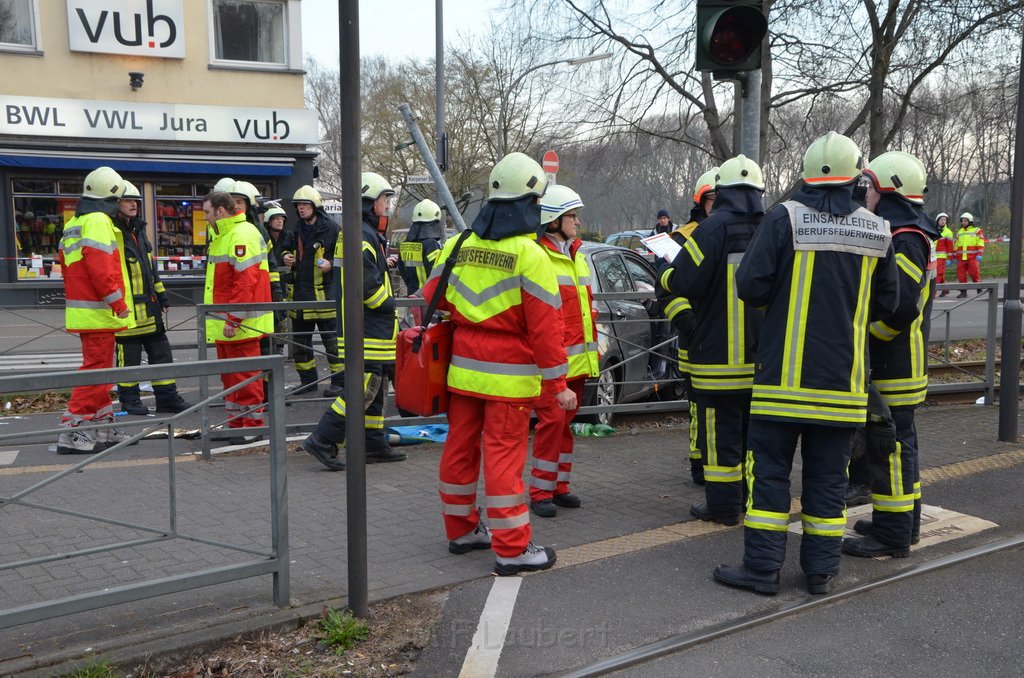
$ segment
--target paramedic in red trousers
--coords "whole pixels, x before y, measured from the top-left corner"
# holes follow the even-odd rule
[[[169,303],[165,288],[154,265],[153,251],[146,235],[145,223],[138,215],[142,197],[136,186],[126,181],[125,193],[119,203],[119,212],[115,222],[120,232],[127,276],[127,294],[132,300],[136,326],[117,333],[117,367],[141,365],[143,348],[146,352],[148,365],[173,363],[171,347],[166,333],[165,316]],[[179,394],[175,379],[165,377],[152,379],[157,413],[179,413],[191,407]],[[125,412],[132,415],[149,415],[149,408],[141,401],[139,382],[118,382],[119,403]]]
[[[800,564],[809,594],[830,593],[840,566],[842,539],[846,527],[845,496],[853,433],[867,422],[868,387],[867,342],[869,319],[890,313],[897,305],[898,283],[887,223],[854,201],[854,188],[861,174],[862,156],[854,141],[833,131],[815,140],[805,153],[802,165],[803,184],[791,199],[768,210],[746,252],[736,277],[740,297],[750,306],[767,308],[757,350],[757,365],[751,402],[746,463],[750,493],[744,523],[744,556],[741,566],[719,565],[713,573],[719,583],[774,595],[780,590],[780,570],[785,559],[791,507],[790,480],[795,450],[800,445],[802,465]]]
[[[67,331],[78,334],[82,345],[82,370],[112,368],[114,364],[116,333],[136,326],[132,306],[127,302],[126,281],[128,277],[118,231],[113,221],[118,213],[118,203],[125,190],[125,181],[110,167],[100,167],[86,176],[74,218],[65,225],[59,245],[59,256],[65,288],[65,319]],[[67,410],[61,417],[57,448],[58,455],[99,452],[128,438],[127,434],[115,428],[79,431],[78,426],[111,423],[114,416],[110,394],[111,384],[94,384],[73,387]]]
[[[677,333],[677,358],[678,370],[685,380],[686,391],[689,404],[690,424],[688,428],[688,445],[690,474],[694,484],[705,485],[701,448],[698,439],[698,411],[695,396],[689,376],[689,346],[695,320],[692,307],[686,298],[670,293],[659,284],[656,288],[656,295],[663,313]],[[713,167],[698,178],[695,184],[689,222],[668,234],[681,248],[693,232],[711,213],[715,199],[715,183],[720,167]],[[659,258],[659,276],[670,264]]]
[[[440,497],[450,553],[459,554],[490,547],[496,554],[495,573],[501,576],[550,568],[556,560],[554,549],[533,545],[522,477],[528,452],[530,412],[543,390],[551,394],[565,412],[577,409],[577,395],[566,385],[567,355],[563,344],[558,283],[549,259],[536,240],[544,232],[539,201],[546,188],[546,176],[538,163],[521,153],[511,153],[497,163],[488,177],[489,195],[462,246],[439,308],[450,312],[454,328],[452,359],[447,378],[451,396],[448,414],[450,429],[440,463]],[[486,498],[479,503],[486,506],[489,528],[479,516],[477,490],[482,454]],[[444,266],[437,266],[423,289],[424,298],[431,299]],[[449,238],[438,261],[445,262],[459,238]]]
[[[347,402],[352,401],[364,410],[365,460],[367,464],[405,461],[406,453],[390,448],[384,428],[384,402],[387,389],[387,375],[393,374],[397,339],[397,320],[395,299],[388,270],[386,232],[389,201],[395,191],[382,176],[373,172],[362,172],[362,255],[360,261],[363,281],[364,356],[363,393],[350,399],[340,394],[321,417],[315,429],[303,443],[303,448],[330,470],[339,471],[345,468],[337,446],[346,439],[346,420]],[[338,324],[338,355],[342,362],[346,356],[343,318]],[[340,277],[343,273],[341,247],[334,251],[333,267]],[[342,286],[342,308],[344,290]]]
[[[204,304],[245,304],[271,302],[271,294],[266,241],[254,225],[247,221],[245,212],[237,209],[231,194],[215,191],[206,196],[203,203],[210,235],[208,248]],[[273,314],[269,311],[230,311],[224,316],[208,315],[206,319],[207,340],[215,343],[218,360],[260,356],[260,340],[273,330]],[[234,429],[263,426],[262,405],[264,401],[264,389],[262,380],[257,379],[225,397],[229,428]],[[221,374],[223,387],[227,389],[258,373],[252,371]],[[243,444],[256,441],[259,437],[241,435],[228,439],[229,444]]]
[[[762,198],[764,184],[761,170],[754,161],[740,155],[723,162],[715,178],[716,197],[712,214],[693,231],[671,266],[661,274],[660,283],[666,291],[689,300],[695,314],[689,349],[689,371],[693,394],[697,404],[698,446],[702,454],[706,501],[691,505],[690,514],[701,520],[736,526],[743,510],[743,463],[754,366],[753,352],[760,329],[763,313],[739,300],[735,284],[735,272],[763,215]]]
[[[957,264],[957,276],[960,283],[967,283],[969,279],[974,282],[981,282],[980,263],[983,257],[985,242],[982,230],[973,224],[974,216],[967,211],[960,215],[960,227],[957,232],[953,251]],[[967,290],[961,290],[957,298],[967,298]]]
[[[577,237],[579,222],[578,211],[584,207],[580,196],[568,186],[550,185],[541,200],[541,223],[547,227],[539,241],[548,257],[559,288],[563,331],[563,341],[568,358],[567,385],[576,396],[577,404],[582,401],[585,379],[599,375],[599,363],[597,339],[590,271],[584,255],[578,251],[582,243]],[[570,424],[577,410],[563,410],[551,391],[543,391],[533,407],[537,418],[533,446],[533,464],[530,482],[531,510],[540,517],[555,517],[558,508],[580,508],[581,500],[570,488],[574,443]]]
[[[854,528],[862,537],[846,539],[843,544],[844,553],[865,557],[885,556],[902,557],[909,555],[910,545],[919,540],[921,493],[918,441],[914,419],[915,409],[925,401],[928,382],[927,369],[927,342],[935,287],[932,242],[941,235],[922,207],[926,190],[926,169],[918,158],[904,151],[886,152],[870,162],[863,172],[868,181],[867,207],[890,223],[895,260],[899,269],[899,304],[895,310],[871,323],[869,345],[872,382],[889,408],[895,425],[897,445],[894,452],[881,459],[871,457],[867,461],[872,470],[872,520],[859,520]]]
[[[935,246],[937,262],[936,269],[936,284],[945,284],[946,267],[954,264],[954,242],[953,233],[948,224],[948,214],[943,212],[937,215],[935,223],[935,230],[940,234]],[[943,290],[937,296],[943,297],[948,295],[949,290]]]

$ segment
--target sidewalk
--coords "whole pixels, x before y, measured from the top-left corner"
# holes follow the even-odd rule
[[[300,610],[277,610],[272,604],[269,577],[260,577],[0,631],[0,674],[15,673],[102,651],[113,657],[137,656],[294,620]],[[556,520],[533,519],[535,542],[563,549],[690,520],[688,506],[703,497],[703,490],[689,482],[684,423],[669,427],[619,430],[612,438],[579,438],[573,485],[584,501],[583,510],[562,512]],[[435,488],[440,445],[407,446],[408,462],[367,467],[369,579],[371,600],[488,577],[494,560],[488,551],[459,556],[448,555]],[[316,611],[323,600],[343,605],[346,591],[345,473],[327,473],[314,459],[298,451],[288,454],[292,605]],[[187,456],[176,466],[180,532],[255,548],[269,549],[269,479],[266,453],[202,460]],[[194,541],[175,540],[0,573],[0,607],[11,607],[154,577],[162,577],[233,562],[246,557]],[[142,459],[132,462],[109,462],[46,487],[35,501],[160,526],[167,524],[167,463]],[[0,509],[0,560],[7,562],[139,536],[136,531],[9,505]],[[1017,445],[996,442],[997,407],[939,406],[922,409],[917,416],[923,467],[930,468],[1016,449]],[[32,465],[0,469],[0,496],[42,480],[41,465],[68,463],[34,445]],[[176,440],[176,451],[185,456],[196,443]]]

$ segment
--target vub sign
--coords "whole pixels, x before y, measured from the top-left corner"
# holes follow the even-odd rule
[[[72,51],[124,54],[155,57],[185,58],[183,0],[67,0],[69,44]]]

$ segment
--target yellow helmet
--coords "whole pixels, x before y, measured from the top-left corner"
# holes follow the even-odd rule
[[[108,166],[101,166],[88,174],[84,180],[82,197],[98,199],[116,198],[120,199],[125,192],[125,182],[118,172]]]
[[[747,186],[760,190],[764,190],[764,184],[762,172],[757,163],[742,154],[727,160],[719,167],[715,177],[716,187],[730,187]]]
[[[363,172],[361,179],[362,193],[362,198],[367,199],[376,200],[382,195],[393,195],[395,191],[384,177],[374,172]]]
[[[889,151],[870,161],[864,169],[864,174],[870,178],[879,193],[896,193],[909,202],[919,205],[923,204],[926,191],[926,170],[922,162],[915,156],[902,151]]]
[[[513,201],[531,194],[538,197],[543,196],[547,186],[547,177],[539,164],[528,156],[519,152],[514,152],[505,156],[495,165],[490,174],[488,182],[489,188],[488,201]]]
[[[142,196],[137,187],[129,181],[125,181],[125,188],[121,199],[142,200]]]
[[[848,184],[857,180],[861,174],[863,165],[863,157],[857,145],[852,139],[836,132],[831,131],[812,142],[805,153],[802,162],[802,175],[805,182],[813,186],[835,186]]]
[[[440,220],[441,216],[441,211],[439,206],[433,201],[425,198],[414,207],[412,221],[413,223],[422,222],[431,222]]]
[[[965,212],[960,215],[960,220],[966,219],[971,223],[973,223],[974,219],[974,215],[968,212]]]
[[[700,204],[706,193],[715,191],[716,177],[719,171],[720,167],[713,167],[699,177],[695,185],[693,196],[693,203]]]
[[[572,189],[566,186],[557,184],[549,187],[541,199],[541,224],[548,224],[567,212],[584,207],[583,203],[579,195]]]
[[[229,177],[225,177],[216,182],[213,188],[213,191],[228,192],[230,193],[233,188],[235,184],[235,180]]]
[[[228,191],[231,195],[244,197],[252,208],[258,206],[259,191],[252,183],[242,180],[234,181],[234,184]]]
[[[313,204],[316,209],[322,207],[322,197],[320,193],[310,185],[304,185],[295,191],[292,200],[293,205],[300,202],[309,202]]]

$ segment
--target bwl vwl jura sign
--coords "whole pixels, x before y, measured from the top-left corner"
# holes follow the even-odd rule
[[[316,113],[303,109],[276,109],[78,100],[0,95],[0,134],[121,139],[226,142],[309,144],[319,143],[319,125]]]

